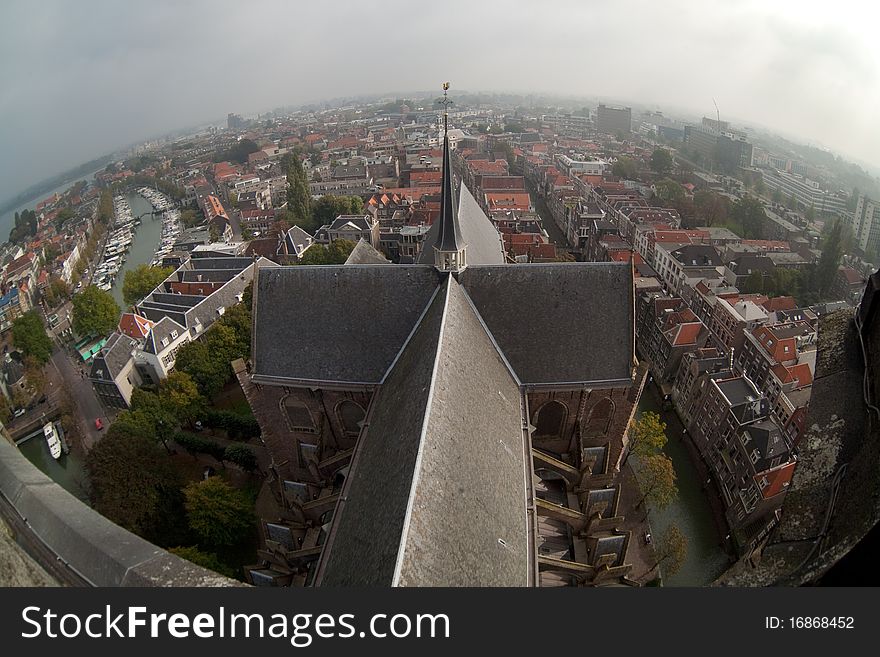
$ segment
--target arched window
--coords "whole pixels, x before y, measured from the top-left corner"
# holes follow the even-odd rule
[[[353,401],[349,400],[344,400],[337,405],[336,413],[345,433],[350,436],[356,436],[360,433],[361,424],[365,416],[365,411],[360,405]]]
[[[284,410],[291,430],[310,433],[318,433],[315,423],[306,405],[291,396],[288,396],[283,399],[282,405]]]
[[[589,414],[584,430],[585,435],[590,436],[598,436],[606,434],[612,421],[615,408],[614,402],[609,398],[603,398],[594,405]]]
[[[568,411],[567,407],[561,402],[553,400],[545,403],[536,411],[535,417],[533,423],[536,428],[535,437],[561,437],[564,429]]]

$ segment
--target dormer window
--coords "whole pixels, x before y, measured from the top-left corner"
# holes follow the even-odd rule
[[[171,339],[176,339],[178,336],[178,331],[176,330],[172,330],[170,334]]]
[[[169,344],[169,339],[167,336],[161,339],[161,343],[162,347],[167,347]]]

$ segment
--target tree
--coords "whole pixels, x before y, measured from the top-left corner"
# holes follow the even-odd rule
[[[312,245],[305,253],[299,262],[302,265],[320,265],[343,264],[346,260],[355,246],[355,243],[348,240],[336,240],[328,246],[317,244]]]
[[[781,203],[782,197],[781,192],[781,188],[777,186],[773,191],[771,199],[773,203]]]
[[[626,463],[631,453],[635,453],[640,457],[644,457],[661,452],[667,441],[666,430],[667,426],[657,413],[648,411],[643,413],[639,419],[634,421],[630,425],[628,434],[629,442],[629,449],[623,463]]]
[[[686,537],[676,525],[670,525],[662,535],[655,553],[657,558],[654,568],[659,567],[665,564],[663,568],[664,574],[668,577],[673,576],[680,568],[686,559],[687,553],[688,542]]]
[[[661,175],[665,175],[674,165],[672,157],[669,151],[661,148],[658,148],[653,151],[650,161],[651,169]]]
[[[87,287],[80,293],[74,296],[73,302],[72,321],[74,330],[81,336],[95,335],[100,336],[108,334],[114,330],[118,323],[120,312],[119,307],[109,292],[101,290],[92,284]]]
[[[314,231],[311,213],[311,197],[307,177],[298,153],[295,153],[291,156],[286,156],[283,163],[287,171],[288,188],[287,193],[287,211],[293,222],[310,232]]]
[[[813,204],[811,203],[806,212],[805,217],[808,222],[812,222],[815,218],[815,209]]]
[[[758,175],[755,181],[754,186],[755,191],[758,195],[762,195],[766,191],[766,187],[764,182],[762,176]]]
[[[625,179],[634,179],[638,173],[638,166],[635,160],[621,156],[615,162],[612,166],[612,174],[617,177]]]
[[[764,293],[764,274],[759,270],[754,270],[744,281],[741,291],[748,294],[760,293]]]
[[[184,344],[177,353],[175,363],[175,369],[187,373],[196,384],[203,395],[209,399],[213,398],[223,387],[229,379],[231,372],[228,363],[224,363],[211,352],[207,341],[194,341]],[[209,332],[216,331],[216,327],[212,327]]]
[[[126,305],[130,306],[142,300],[174,272],[172,267],[152,267],[146,264],[141,264],[137,268],[126,271],[123,284],[123,299]]]
[[[822,248],[822,253],[816,268],[816,284],[817,290],[822,297],[828,294],[834,283],[838,273],[838,268],[843,251],[841,241],[841,225],[840,220],[835,220],[830,232]]]
[[[762,234],[764,225],[767,219],[763,204],[756,198],[748,195],[743,198],[736,201],[732,204],[731,211],[731,216],[735,222],[739,224],[742,228],[742,234],[745,239],[759,239]]]
[[[0,423],[7,424],[12,417],[12,411],[5,395],[0,394]]]
[[[730,203],[728,198],[710,190],[699,190],[694,195],[694,202],[695,208],[703,219],[703,225],[710,227],[717,224],[722,224],[727,220],[730,207]]]
[[[64,280],[57,276],[54,276],[50,281],[48,288],[47,288],[53,298],[58,302],[70,298],[70,286]]]
[[[204,400],[201,396],[197,386],[187,372],[175,370],[168,375],[159,385],[159,399],[163,407],[173,415],[179,423],[190,422],[200,411],[204,405]]]
[[[182,512],[181,480],[169,457],[158,450],[154,439],[140,435],[131,435],[117,429],[115,422],[105,435],[86,455],[86,467],[91,485],[91,498],[94,508],[112,521],[149,540],[165,544],[174,532],[173,525]],[[178,544],[182,537],[170,544]]]
[[[798,210],[798,202],[793,191],[788,198],[786,205],[789,209],[794,210]]]
[[[638,471],[638,477],[643,496],[637,505],[641,507],[646,501],[656,508],[663,508],[672,502],[677,495],[676,476],[671,459],[661,453],[655,453],[641,459]]]
[[[185,500],[184,504],[191,529],[198,535],[201,543],[213,547],[236,545],[252,532],[254,524],[253,505],[246,494],[229,486],[222,478],[215,476],[201,481],[190,483],[183,490]]]
[[[194,546],[188,547],[178,547],[170,548],[169,552],[202,567],[213,571],[230,578],[235,578],[235,573],[233,569],[221,562],[216,554],[203,551]]]
[[[27,386],[34,395],[42,395],[45,391],[47,380],[46,376],[43,370],[43,363],[32,356],[26,356],[24,360],[25,372],[25,378]]]
[[[13,345],[26,357],[31,357],[41,364],[45,363],[50,359],[53,347],[52,341],[47,334],[41,319],[35,310],[30,310],[14,320],[12,324],[12,333]]]
[[[229,445],[224,449],[223,460],[234,463],[246,471],[251,472],[257,468],[257,460],[253,451],[245,445]]]
[[[361,198],[356,196],[343,196],[325,195],[316,200],[311,206],[312,218],[312,223],[318,227],[332,222],[338,215],[357,214],[362,214],[363,210],[363,202]]]
[[[667,178],[660,181],[654,184],[655,192],[655,196],[660,200],[667,203],[678,204],[682,202],[686,197],[686,193],[683,187],[675,181]]]

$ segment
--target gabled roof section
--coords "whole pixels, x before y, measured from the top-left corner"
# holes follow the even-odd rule
[[[527,449],[522,424],[519,388],[456,279],[447,277],[377,393],[367,425],[361,435],[327,548],[319,577],[321,585],[476,586],[524,586],[533,581],[527,523],[526,495]]]
[[[380,382],[424,309],[441,279],[441,275],[433,268],[417,266],[380,267],[368,265],[344,265],[340,266],[304,266],[259,268],[256,285],[255,328],[253,338],[254,380],[258,382],[335,382],[373,385]]]
[[[357,264],[392,264],[383,254],[378,251],[368,242],[361,238],[357,243],[352,251],[349,255],[344,264],[348,265]]]
[[[373,400],[365,429],[361,432],[343,492],[344,503],[338,507],[318,575],[319,583],[324,586],[346,586],[361,585],[388,586],[392,585],[430,395],[446,297],[446,293],[437,293]]]
[[[569,263],[525,264],[505,266],[470,266],[457,276],[519,380],[526,386],[577,384],[606,385],[628,383],[631,379],[634,355],[633,281],[630,263]]]

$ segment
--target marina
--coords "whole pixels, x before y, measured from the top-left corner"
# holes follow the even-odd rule
[[[143,264],[156,265],[156,253],[163,248],[163,238],[179,233],[179,212],[167,196],[150,188],[141,188],[114,199],[114,209],[118,208],[115,221],[108,239],[101,263],[96,270],[93,282],[103,289],[109,290],[121,308],[125,306],[122,291],[125,273]],[[99,282],[99,275],[104,278]]]

